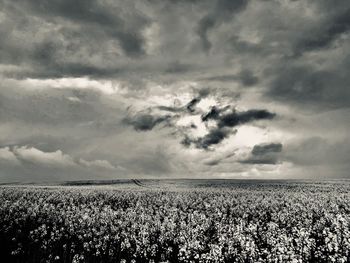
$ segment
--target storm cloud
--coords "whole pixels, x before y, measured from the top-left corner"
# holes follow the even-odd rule
[[[282,152],[282,144],[280,143],[265,143],[263,144],[255,145],[251,151],[251,155],[246,159],[240,161],[240,163],[247,164],[272,164],[270,165],[277,164],[279,161],[279,153]]]
[[[202,80],[207,81],[229,82],[239,81],[243,86],[249,87],[254,85],[258,83],[259,80],[257,76],[256,76],[249,70],[244,70],[237,74],[232,74],[220,75],[203,78]]]
[[[350,162],[346,156],[349,150],[350,68],[350,2],[346,0],[333,1],[249,0],[160,1],[156,0],[140,1],[59,0],[17,1],[3,0],[0,4],[0,181],[61,180],[92,178],[99,176],[108,178],[155,176],[182,177],[189,175],[199,177],[238,177],[242,176],[271,177],[349,177]]]
[[[272,144],[268,144],[256,145],[254,146],[252,151],[252,155],[256,156],[263,155],[270,153],[277,153],[282,151],[282,144],[280,143],[270,143]]]
[[[236,130],[230,129],[234,127],[256,121],[263,120],[271,120],[277,115],[266,110],[260,110],[254,109],[246,111],[238,112],[229,105],[224,107],[218,106],[212,106],[209,111],[205,112],[197,107],[198,103],[209,94],[205,91],[201,91],[199,96],[192,99],[183,106],[175,107],[163,106],[159,106],[152,108],[148,108],[149,113],[144,113],[140,112],[129,116],[122,121],[126,124],[130,125],[137,131],[150,131],[158,125],[163,123],[165,127],[171,127],[180,132],[183,133],[184,137],[181,144],[187,147],[193,145],[197,148],[202,149],[208,149],[212,146],[220,143],[231,135],[236,133]],[[176,125],[176,121],[184,117],[193,116],[197,114],[205,125],[211,120],[215,121],[214,127],[207,128],[207,133],[201,137],[196,137],[190,136],[186,130]],[[157,109],[163,111],[172,113],[173,115],[168,114],[162,115],[152,114],[152,111]],[[191,129],[195,129],[199,128],[195,124],[191,123],[189,127]]]
[[[206,51],[210,50],[212,45],[208,37],[209,31],[213,28],[219,24],[231,19],[234,15],[234,14],[239,12],[245,8],[249,0],[239,0],[235,1],[225,0],[219,0],[214,3],[214,7],[209,9],[209,13],[202,18],[199,22],[197,31],[200,38],[201,38],[202,44],[203,49]]]
[[[146,131],[151,130],[157,125],[166,122],[170,119],[170,115],[162,116],[154,116],[150,114],[138,114],[138,115],[124,119],[124,123],[131,125],[135,130],[140,131]]]
[[[193,144],[198,148],[201,149],[208,149],[210,146],[218,144],[222,142],[223,140],[236,132],[237,131],[225,128],[216,128],[209,130],[208,134],[202,137],[193,139],[186,136],[182,141],[181,143],[185,146],[189,146]]]

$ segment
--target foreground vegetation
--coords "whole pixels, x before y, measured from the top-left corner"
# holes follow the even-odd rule
[[[204,186],[191,189],[169,190],[141,188],[125,190],[99,189],[80,187],[42,188],[30,187],[15,188],[9,187],[0,187],[0,246],[2,262],[350,262],[350,197],[348,184],[297,184],[288,183],[284,184],[238,184],[234,186],[214,188]]]

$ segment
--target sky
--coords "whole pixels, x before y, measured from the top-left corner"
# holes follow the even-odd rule
[[[0,0],[0,182],[17,182],[133,178],[224,178],[297,179],[350,178],[350,1],[346,0],[144,0],[127,1],[97,0]]]

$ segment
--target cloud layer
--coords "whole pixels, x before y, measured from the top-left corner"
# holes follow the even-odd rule
[[[350,63],[350,2],[346,0],[295,1],[289,0],[244,0],[164,1],[154,0],[126,2],[105,0],[53,1],[17,1],[3,0],[0,4],[0,181],[23,180],[52,180],[103,177],[239,177],[245,176],[269,178],[338,177],[349,177],[349,153]]]

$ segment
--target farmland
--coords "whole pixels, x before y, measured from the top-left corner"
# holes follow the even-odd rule
[[[0,251],[3,262],[350,262],[350,185],[348,181],[308,182],[285,181],[273,182],[269,181],[191,180],[155,181],[139,180],[120,183],[96,185],[0,186]]]

